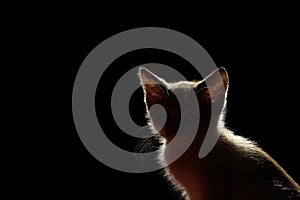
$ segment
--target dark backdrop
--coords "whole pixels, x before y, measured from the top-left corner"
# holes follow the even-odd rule
[[[177,30],[191,37],[203,46],[213,59],[217,66],[224,66],[228,71],[230,78],[230,84],[227,107],[226,124],[239,134],[257,141],[259,145],[273,156],[298,183],[300,178],[298,159],[299,149],[298,134],[299,88],[297,68],[299,51],[294,49],[295,43],[297,38],[293,24],[280,23],[276,20],[258,21],[246,21],[232,25],[227,24],[206,26],[201,23],[174,22],[162,23],[109,23],[88,24],[84,22],[75,22],[63,24],[54,32],[56,49],[53,54],[60,56],[61,63],[55,67],[63,82],[58,84],[59,88],[55,93],[59,106],[63,101],[67,106],[61,106],[56,116],[61,123],[60,129],[55,131],[56,139],[51,148],[51,162],[47,161],[52,168],[44,172],[42,180],[48,183],[46,188],[47,194],[73,196],[82,195],[93,196],[97,199],[179,199],[177,194],[173,192],[159,171],[145,174],[131,174],[117,171],[106,166],[95,159],[85,148],[79,138],[73,122],[71,106],[72,87],[78,70],[81,64],[90,51],[105,39],[120,32],[133,28],[147,26],[157,26]],[[185,65],[184,73],[192,78],[197,79],[184,61],[177,56],[162,52],[151,50],[147,50],[132,53],[114,65],[122,63],[132,67],[144,62],[161,62],[170,66]],[[99,85],[96,96],[96,107],[98,115],[109,115],[107,100],[100,99],[101,87],[105,87],[107,92],[120,71],[115,69],[107,72],[105,79],[105,85]],[[131,148],[136,141],[117,131],[115,125],[107,118],[105,125],[116,131],[113,141],[124,148]],[[140,101],[142,94],[140,90],[132,100],[136,107],[130,109],[133,119],[140,124],[146,124],[143,115],[143,105]]]

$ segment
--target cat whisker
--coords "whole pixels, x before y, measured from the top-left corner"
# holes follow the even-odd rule
[[[157,135],[153,135],[150,137],[144,138],[139,141],[135,149],[135,154],[134,154],[137,159],[137,155],[139,155],[139,158],[143,161],[147,159],[149,155],[148,153],[152,151],[154,147],[155,148],[156,148],[155,144],[158,140],[157,141],[158,137]]]
[[[153,150],[153,146],[155,142],[154,140],[150,140],[150,142],[146,144],[145,155],[146,156],[145,159],[146,161],[148,159],[149,155],[148,153],[151,152],[152,148]]]
[[[135,151],[134,155],[137,159],[137,155],[140,155],[140,157],[143,161],[143,156],[141,155],[144,155],[139,153],[143,153],[145,148],[146,148],[146,145],[149,139],[150,138],[144,138],[140,140],[137,145],[135,149]]]

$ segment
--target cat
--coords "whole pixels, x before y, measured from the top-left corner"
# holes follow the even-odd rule
[[[165,172],[170,182],[180,190],[186,200],[212,200],[217,199],[221,200],[225,199],[229,200],[271,200],[300,199],[300,190],[299,186],[287,173],[269,154],[264,151],[254,142],[240,136],[236,135],[224,125],[224,117],[229,80],[226,70],[222,67],[218,68],[201,81],[183,81],[172,83],[167,82],[145,68],[141,67],[138,73],[144,93],[144,99],[146,106],[146,115],[150,125],[154,134],[158,135],[163,144],[160,149],[162,153],[159,159],[163,165],[170,157],[170,153],[166,153],[165,149],[166,145],[170,143],[175,136],[180,124],[188,117],[189,112],[180,110],[180,105],[177,99],[178,95],[182,97],[184,101],[188,101],[192,93],[196,96],[198,102],[200,118],[195,138],[186,151],[177,160],[165,167]],[[199,158],[199,152],[200,148],[208,129],[209,124],[213,127],[208,134],[219,134],[219,139],[208,155],[203,158]],[[166,119],[163,123],[157,113],[152,113],[150,107],[157,104],[163,106],[166,112]],[[188,126],[183,129],[185,132],[170,151],[176,152],[178,150],[174,146],[180,146],[180,141],[184,141],[185,137],[189,137]],[[215,106],[215,111],[218,115],[212,115],[211,109],[211,105]]]

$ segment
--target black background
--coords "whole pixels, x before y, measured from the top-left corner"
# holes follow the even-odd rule
[[[84,21],[62,21],[59,26],[53,25],[44,28],[43,32],[47,32],[45,39],[46,43],[51,48],[46,61],[50,63],[49,70],[55,69],[55,78],[51,80],[50,87],[48,94],[53,98],[48,110],[51,114],[50,127],[54,119],[59,125],[52,128],[46,139],[51,145],[47,146],[47,150],[50,154],[45,162],[40,166],[35,186],[47,195],[73,197],[81,195],[102,199],[179,199],[178,194],[174,193],[159,171],[145,174],[131,174],[117,171],[106,166],[95,159],[85,148],[79,138],[73,121],[71,104],[73,84],[80,65],[91,50],[104,40],[113,35],[129,29],[150,26],[169,28],[183,33],[191,37],[203,46],[218,66],[223,66],[227,69],[230,79],[230,85],[228,97],[226,124],[239,134],[254,140],[274,158],[279,162],[296,181],[300,183],[300,177],[298,160],[299,148],[298,136],[299,88],[297,68],[299,50],[295,50],[297,37],[295,24],[267,18],[268,19],[246,20],[232,24],[226,20],[219,24],[204,24],[205,20],[198,22],[177,21],[161,22],[129,22],[125,23],[100,21],[91,24]],[[122,61],[132,67],[148,62],[161,62],[173,66],[186,63],[176,56],[156,51],[148,51],[132,53]],[[105,85],[99,85],[96,96],[96,106],[98,117],[109,115],[107,100],[100,99],[101,88],[109,88],[120,73],[116,68],[108,72],[105,78]],[[131,149],[135,141],[118,131],[113,123],[108,119],[105,125],[115,131],[113,141],[120,146]],[[136,109],[130,109],[134,120],[141,124],[145,123],[142,110],[144,105],[140,103],[141,90],[134,100],[137,105]],[[180,72],[193,79],[197,79],[189,68]]]

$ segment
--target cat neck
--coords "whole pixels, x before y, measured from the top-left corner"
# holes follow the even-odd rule
[[[191,200],[204,199],[212,199],[210,198],[218,199],[218,196],[221,196],[223,192],[222,182],[222,178],[223,174],[220,170],[220,168],[217,168],[216,162],[220,162],[220,159],[214,159],[214,152],[212,152],[207,156],[201,159],[198,156],[201,145],[206,134],[202,134],[205,130],[200,129],[197,134],[194,140],[190,146],[181,157],[174,162],[168,166],[169,171],[173,176],[176,182],[179,182],[181,186],[183,186],[189,196]],[[219,129],[214,127],[208,134],[219,134]],[[165,155],[165,160],[168,160],[167,155]]]

